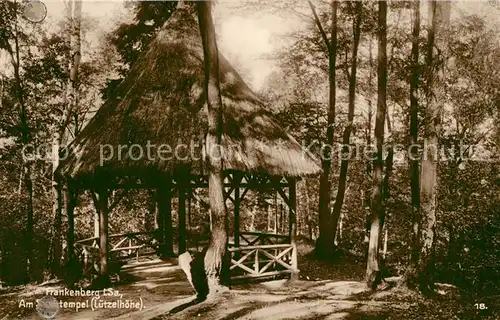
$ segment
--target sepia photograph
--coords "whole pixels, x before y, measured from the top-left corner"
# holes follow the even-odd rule
[[[20,319],[151,320],[172,319],[249,320],[322,319],[369,320],[500,319],[500,0],[0,0],[0,320]]]

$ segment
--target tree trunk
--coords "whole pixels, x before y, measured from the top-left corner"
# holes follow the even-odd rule
[[[251,211],[250,228],[249,226],[250,231],[254,232],[255,230],[255,220],[256,212],[258,208],[259,207],[255,204],[254,204]]]
[[[386,216],[387,202],[390,196],[390,187],[389,189],[390,182],[390,178],[392,171],[393,167],[394,151],[393,146],[388,146],[388,154],[386,158],[385,165],[385,173],[383,182],[382,193],[382,201],[383,201],[381,214],[380,221],[381,221],[380,226],[381,230],[383,230],[384,234],[383,252],[382,256],[380,260],[381,262],[379,266],[382,278],[383,279],[385,272],[385,265],[387,250],[388,233],[388,229],[386,221]],[[390,124],[390,118],[387,114],[388,127],[388,131],[392,134],[392,130]],[[388,113],[388,110],[385,111]]]
[[[156,217],[157,205],[157,201],[155,196],[155,192],[152,190],[147,190],[148,198],[147,197],[148,209],[146,213],[145,211],[144,224],[145,231],[152,231],[156,230],[155,227]]]
[[[26,237],[26,251],[28,259],[28,267],[27,274],[29,278],[27,279],[32,279],[33,249],[33,232],[34,226],[33,195],[34,197],[33,183],[31,171],[31,165],[25,165],[25,184],[28,196],[27,203],[27,214]]]
[[[53,199],[54,231],[53,245],[54,251],[53,263],[54,271],[58,271],[61,260],[61,253],[62,245],[61,245],[62,209],[61,188],[56,180],[54,175],[55,171],[59,165],[59,155],[62,143],[64,139],[69,120],[70,115],[74,107],[76,99],[76,88],[77,74],[79,66],[81,53],[81,38],[80,33],[82,4],[80,0],[74,0],[68,7],[68,20],[71,26],[70,30],[70,45],[71,59],[69,63],[69,78],[67,86],[66,107],[54,131],[52,143],[52,153],[53,161],[52,166],[53,174],[52,179]],[[73,7],[73,12],[70,11]]]
[[[73,189],[68,186],[66,186],[63,191],[65,205],[67,220],[67,258],[70,263],[69,265],[73,265],[75,258],[74,248],[75,238],[74,233],[75,235],[74,228],[74,210],[76,206],[76,199],[78,194],[76,190]]]
[[[300,236],[301,222],[301,217],[300,210],[296,210],[295,213],[296,234],[298,236]],[[295,203],[296,201],[295,207],[300,206],[300,201],[298,196],[296,194],[296,196]],[[297,186],[294,187],[297,188]],[[294,191],[297,192],[297,190]]]
[[[272,214],[271,207],[270,205],[266,203],[266,207],[267,217],[267,223],[266,232],[271,232],[273,231],[272,222]],[[275,224],[274,229],[276,228],[276,225]]]
[[[334,242],[335,246],[339,246],[340,241],[341,242],[343,230],[343,224],[344,214],[341,213],[339,220],[338,227],[338,229],[335,236]]]
[[[274,233],[278,233],[279,232],[278,223],[278,192],[275,192],[274,195]]]
[[[178,241],[178,253],[179,255],[183,253],[187,250],[187,241],[186,218],[186,193],[187,189],[186,187],[187,183],[181,178],[178,184],[178,236],[179,234]],[[165,218],[165,223],[164,227],[168,228],[166,219]],[[168,235],[168,231],[164,233],[167,238]]]
[[[157,219],[160,245],[159,250],[160,256],[165,257],[169,257],[173,256],[173,239],[172,216],[172,192],[171,187],[172,175],[167,175],[161,180],[156,192],[155,200],[156,204]],[[181,222],[180,215],[179,215],[179,226]],[[181,201],[179,201],[178,209],[181,205]],[[183,253],[180,249],[178,253]],[[181,189],[179,187],[179,195]],[[181,238],[180,233],[178,238]]]
[[[14,69],[15,86],[17,98],[19,105],[19,126],[21,133],[22,144],[25,146],[30,142],[30,131],[27,112],[24,97],[24,91],[20,74],[20,53],[19,36],[17,20],[18,16],[17,7],[16,5],[15,19],[14,28],[15,28],[14,41],[15,46],[14,51],[10,50],[12,64]],[[23,158],[22,166],[24,183],[27,195],[26,214],[27,219],[24,242],[26,253],[27,262],[26,277],[26,281],[31,280],[33,241],[33,183],[31,171],[31,163]],[[20,179],[20,190],[22,185]]]
[[[373,113],[372,98],[373,94],[372,90],[373,84],[373,52],[372,37],[370,37],[369,44],[369,64],[368,87],[368,110],[367,119],[366,140],[366,144],[367,148],[372,148],[372,125]],[[361,191],[361,199],[362,207],[361,205],[362,212],[365,212],[365,209],[369,203],[368,195],[370,194],[371,185],[367,183]],[[363,243],[368,243],[369,239],[368,237],[370,229],[370,216],[371,215],[367,214],[364,216],[365,220],[365,235]],[[372,164],[369,159],[366,163],[366,174],[370,183],[372,178]]]
[[[316,254],[320,257],[325,258],[329,256],[333,253],[334,237],[332,231],[332,226],[330,208],[331,189],[330,176],[333,152],[334,131],[336,108],[336,70],[337,26],[337,1],[332,0],[331,5],[332,24],[331,31],[331,43],[327,38],[313,5],[309,0],[309,3],[317,25],[323,37],[327,49],[329,60],[329,103],[327,129],[326,135],[327,145],[323,147],[322,162],[322,167],[323,171],[320,178],[319,195],[319,226],[320,234],[317,241]]]
[[[313,239],[313,234],[311,217],[310,210],[310,197],[308,187],[307,179],[305,179],[305,184],[304,182],[305,188],[305,197],[306,215],[306,219],[307,231],[308,239]]]
[[[382,261],[385,263],[386,258],[387,254],[388,244],[388,227],[386,222],[383,227],[384,238],[383,247]]]
[[[284,228],[285,222],[284,211],[283,200],[280,196],[278,199],[279,205],[279,210],[280,214],[278,224],[277,230],[278,229],[280,234],[284,232]]]
[[[95,191],[91,190],[90,189],[89,193],[92,199],[94,206],[95,212],[93,216],[94,230],[94,237],[97,238],[99,237],[99,204],[98,195]]]
[[[346,159],[346,153],[349,154],[350,137],[353,127],[355,105],[357,70],[357,57],[359,41],[360,41],[361,27],[362,1],[355,1],[355,17],[353,21],[354,37],[352,47],[352,53],[351,70],[348,74],[349,80],[349,95],[348,122],[343,134],[342,158],[341,163],[337,193],[332,213],[332,224],[333,238],[335,238],[338,222],[343,204],[345,193],[348,168],[349,159]]]
[[[288,229],[289,233],[290,243],[292,247],[291,259],[290,264],[292,268],[292,271],[290,275],[290,281],[295,281],[299,279],[298,260],[298,254],[296,242],[297,229],[296,222],[296,178],[288,178],[289,186],[289,216],[289,222]]]
[[[211,2],[201,1],[196,3],[204,54],[205,72],[205,92],[208,108],[208,133],[206,139],[206,143],[208,163],[208,178],[210,206],[213,224],[209,246],[204,258],[204,265],[208,283],[209,290],[209,294],[215,293],[220,288],[220,279],[222,268],[223,258],[226,254],[228,237],[227,231],[228,225],[228,219],[224,201],[223,190],[223,176],[222,171],[223,165],[220,150],[222,135],[222,103],[220,89],[220,76],[217,45],[211,10]]]
[[[379,8],[378,13],[378,91],[376,121],[375,127],[376,159],[374,162],[373,171],[372,203],[371,208],[372,212],[371,217],[371,223],[366,276],[367,285],[374,290],[381,281],[381,273],[379,263],[379,252],[380,232],[383,224],[384,206],[382,187],[383,181],[383,149],[384,139],[385,119],[387,110],[386,101],[387,77],[387,21],[387,2],[379,0],[378,5]]]
[[[420,223],[419,219],[420,201],[420,188],[418,154],[418,117],[419,107],[418,94],[420,70],[419,61],[419,48],[420,26],[420,1],[415,1],[413,5],[413,19],[412,42],[412,51],[411,55],[412,63],[412,72],[410,84],[410,125],[409,123],[410,139],[409,161],[410,167],[410,181],[411,191],[412,211],[411,215],[412,227],[411,252],[410,261],[407,269],[405,273],[404,281],[410,281],[406,284],[413,286],[410,282],[414,281],[419,252],[419,227]]]
[[[100,276],[104,287],[108,287],[106,286],[109,285],[109,272],[108,268],[109,264],[109,250],[108,219],[109,212],[108,203],[109,191],[106,189],[101,189],[98,195],[99,213],[99,232],[100,240],[99,238],[100,256]]]
[[[428,34],[428,43],[427,52],[428,58],[427,65],[429,72],[427,99],[427,107],[425,119],[424,155],[422,161],[422,165],[420,179],[420,194],[421,230],[419,239],[420,250],[416,273],[417,280],[420,290],[425,293],[429,293],[433,291],[433,281],[432,277],[434,268],[433,257],[437,201],[437,175],[438,165],[440,125],[442,108],[443,94],[442,90],[436,90],[443,85],[443,69],[440,67],[434,80],[433,74],[435,73],[434,51],[434,47],[438,48],[440,52],[444,52],[444,37],[440,33],[446,26],[448,20],[450,2],[441,1],[431,1],[429,8],[429,18],[430,24]],[[437,85],[433,82],[436,80]]]
[[[53,246],[52,268],[53,272],[57,275],[59,274],[62,255],[62,241],[61,237],[62,225],[62,194],[61,189],[59,185],[55,180],[53,175],[53,179],[52,183],[53,203],[54,227],[54,232],[53,241],[52,248]],[[54,158],[53,170],[53,174],[59,163]],[[53,146],[54,150],[59,150],[59,145],[54,144]]]

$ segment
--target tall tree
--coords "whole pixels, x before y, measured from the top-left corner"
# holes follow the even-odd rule
[[[410,82],[410,122],[409,126],[410,136],[410,148],[409,152],[410,174],[411,195],[412,207],[412,249],[408,271],[409,274],[415,271],[418,258],[419,247],[418,244],[419,223],[420,197],[420,191],[419,168],[417,142],[418,144],[418,115],[419,107],[418,94],[420,70],[419,59],[420,16],[420,2],[416,0],[413,4],[412,49],[411,50],[411,64],[412,72]]]
[[[371,224],[366,276],[367,285],[372,288],[375,288],[381,280],[381,272],[379,268],[379,252],[380,232],[383,222],[384,208],[384,204],[382,188],[383,182],[383,152],[385,121],[387,105],[386,106],[387,92],[387,1],[378,1],[378,63],[378,88],[377,107],[375,129],[376,157],[373,168],[373,181],[371,202]]]
[[[323,171],[320,178],[319,195],[319,237],[317,242],[316,253],[321,257],[328,257],[333,251],[333,243],[334,239],[332,229],[330,207],[331,189],[330,176],[333,152],[332,148],[334,141],[334,133],[336,106],[336,66],[337,44],[337,10],[338,4],[336,0],[331,0],[331,10],[332,22],[330,39],[329,41],[317,14],[314,6],[311,1],[308,1],[314,17],[315,22],[322,36],[323,41],[327,49],[329,61],[329,102],[326,137],[327,145],[323,148],[322,159],[322,167]]]
[[[356,92],[357,69],[358,49],[361,32],[362,6],[363,6],[362,1],[356,1],[354,5],[353,30],[353,40],[351,58],[351,65],[350,72],[346,70],[347,76],[349,81],[348,108],[348,115],[346,128],[343,133],[342,144],[342,156],[337,193],[332,213],[332,226],[333,238],[335,238],[338,222],[340,217],[345,195],[348,169],[349,159],[346,159],[346,153],[350,154],[349,149],[350,137],[354,127],[354,116]]]
[[[57,182],[54,176],[55,171],[59,164],[61,148],[65,137],[70,118],[76,108],[77,96],[77,79],[81,56],[81,22],[82,4],[81,0],[75,0],[67,4],[67,16],[69,27],[68,33],[70,54],[68,64],[69,77],[66,89],[65,106],[54,130],[52,145],[53,155],[52,153],[53,161],[52,165],[53,175],[53,203],[54,227],[53,250],[54,248],[53,267],[58,270],[61,257],[61,238],[62,216],[62,196],[61,187]]]
[[[208,132],[206,140],[206,151],[208,163],[208,176],[210,208],[212,219],[212,228],[209,246],[204,258],[204,262],[205,270],[208,282],[209,293],[215,293],[220,287],[220,276],[222,268],[223,258],[226,254],[228,237],[227,233],[228,223],[227,211],[224,203],[223,190],[223,163],[220,149],[222,138],[222,108],[223,108],[220,89],[220,76],[218,51],[217,47],[215,31],[211,10],[211,2],[207,1],[200,1],[196,3],[198,15],[200,30],[203,46],[205,70],[205,92],[208,108]]]
[[[443,109],[444,91],[443,85],[444,75],[443,65],[444,61],[443,56],[435,56],[435,47],[442,55],[444,51],[444,37],[443,32],[446,28],[449,18],[450,3],[446,1],[431,1],[429,7],[429,21],[427,51],[428,82],[427,95],[427,106],[425,116],[424,150],[420,175],[420,210],[421,214],[420,249],[416,272],[417,280],[420,290],[424,292],[433,292],[433,281],[432,276],[434,267],[433,258],[434,240],[436,220],[437,198],[438,183],[437,179],[439,148],[439,138],[441,127],[441,114]]]
[[[0,33],[0,49],[7,51],[14,71],[14,81],[16,105],[18,113],[18,122],[15,126],[16,130],[20,137],[21,144],[24,148],[31,142],[31,131],[28,110],[26,100],[26,94],[21,73],[21,41],[27,37],[20,28],[19,18],[21,6],[17,1],[4,3],[3,10],[1,19],[3,27]],[[24,243],[27,260],[26,281],[30,279],[32,266],[33,234],[33,208],[34,192],[32,172],[32,161],[23,156],[22,159],[21,170],[19,182],[19,193],[22,193],[22,187],[24,187],[26,192],[26,224],[24,234]]]
[[[133,6],[134,18],[133,22],[127,24],[123,23],[108,36],[108,40],[116,49],[120,57],[123,64],[120,68],[121,77],[117,79],[109,80],[107,85],[103,90],[104,99],[110,97],[116,88],[121,82],[132,64],[136,61],[139,56],[147,47],[149,43],[174,11],[177,5],[177,1],[131,1],[125,4]]]

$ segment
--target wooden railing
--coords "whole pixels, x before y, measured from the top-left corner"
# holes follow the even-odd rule
[[[110,255],[112,259],[128,259],[135,256],[138,261],[141,253],[145,253],[147,251],[156,251],[158,247],[158,243],[156,239],[157,232],[154,231],[150,232],[141,232],[109,235]],[[90,257],[98,255],[99,251],[99,237],[92,237],[75,242],[75,248],[77,253],[83,261],[88,261]]]
[[[274,244],[270,245],[244,246],[230,248],[229,250],[231,254],[231,262],[230,271],[232,280],[241,279],[268,277],[276,276],[284,274],[289,274],[295,271],[292,265],[292,255],[294,248],[291,244]]]
[[[235,248],[234,243],[230,243],[229,250],[231,257],[230,272],[232,280],[258,278],[264,278],[288,274],[299,271],[294,269],[292,258],[295,249],[293,245],[289,243],[290,238],[285,235],[281,235],[252,232],[242,232],[240,235],[240,246]],[[110,253],[110,259],[116,260],[120,259],[128,259],[134,256],[139,260],[139,255],[149,249],[156,251],[158,248],[158,243],[156,239],[157,232],[138,232],[134,233],[118,234],[109,236]],[[92,237],[75,242],[75,250],[81,261],[83,262],[85,274],[93,272],[96,265],[99,261],[99,237]]]
[[[290,237],[286,235],[272,234],[267,233],[251,232],[241,232],[239,239],[239,246],[249,246],[264,245],[283,244],[290,243]],[[192,232],[187,234],[188,248],[195,248],[200,251],[209,244],[210,235],[201,235],[197,233]],[[228,244],[229,248],[235,247],[235,242],[233,237],[230,237]]]
[[[239,239],[239,245],[242,246],[272,245],[277,244],[283,244],[290,243],[290,237],[286,235],[272,234],[268,233],[250,232],[241,232]]]

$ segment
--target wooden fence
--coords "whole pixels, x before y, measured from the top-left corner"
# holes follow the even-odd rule
[[[292,254],[294,247],[290,244],[272,244],[270,245],[242,246],[230,248],[229,250],[231,254],[231,262],[230,271],[232,280],[247,278],[256,278],[276,276],[284,274],[291,274],[294,270],[292,266]]]
[[[128,259],[135,257],[138,261],[141,254],[156,252],[158,245],[155,231],[150,232],[140,232],[120,234],[111,235],[109,236],[110,254],[110,259]],[[99,237],[92,237],[75,242],[75,248],[78,255],[85,261],[89,260],[93,256],[99,253]]]
[[[293,269],[292,256],[294,247],[290,242],[290,237],[286,235],[252,232],[241,232],[239,239],[239,247],[235,246],[234,241],[230,241],[229,246],[229,250],[231,257],[230,273],[232,280],[242,279],[270,277],[290,274],[298,271]],[[156,232],[138,232],[134,233],[118,234],[109,236],[110,251],[110,258],[115,260],[128,259],[135,257],[138,261],[141,254],[153,252],[157,251],[158,247]],[[89,272],[99,260],[99,237],[94,237],[81,240],[75,243],[75,250],[82,262],[84,262],[84,273]],[[196,247],[200,244],[196,241]]]

